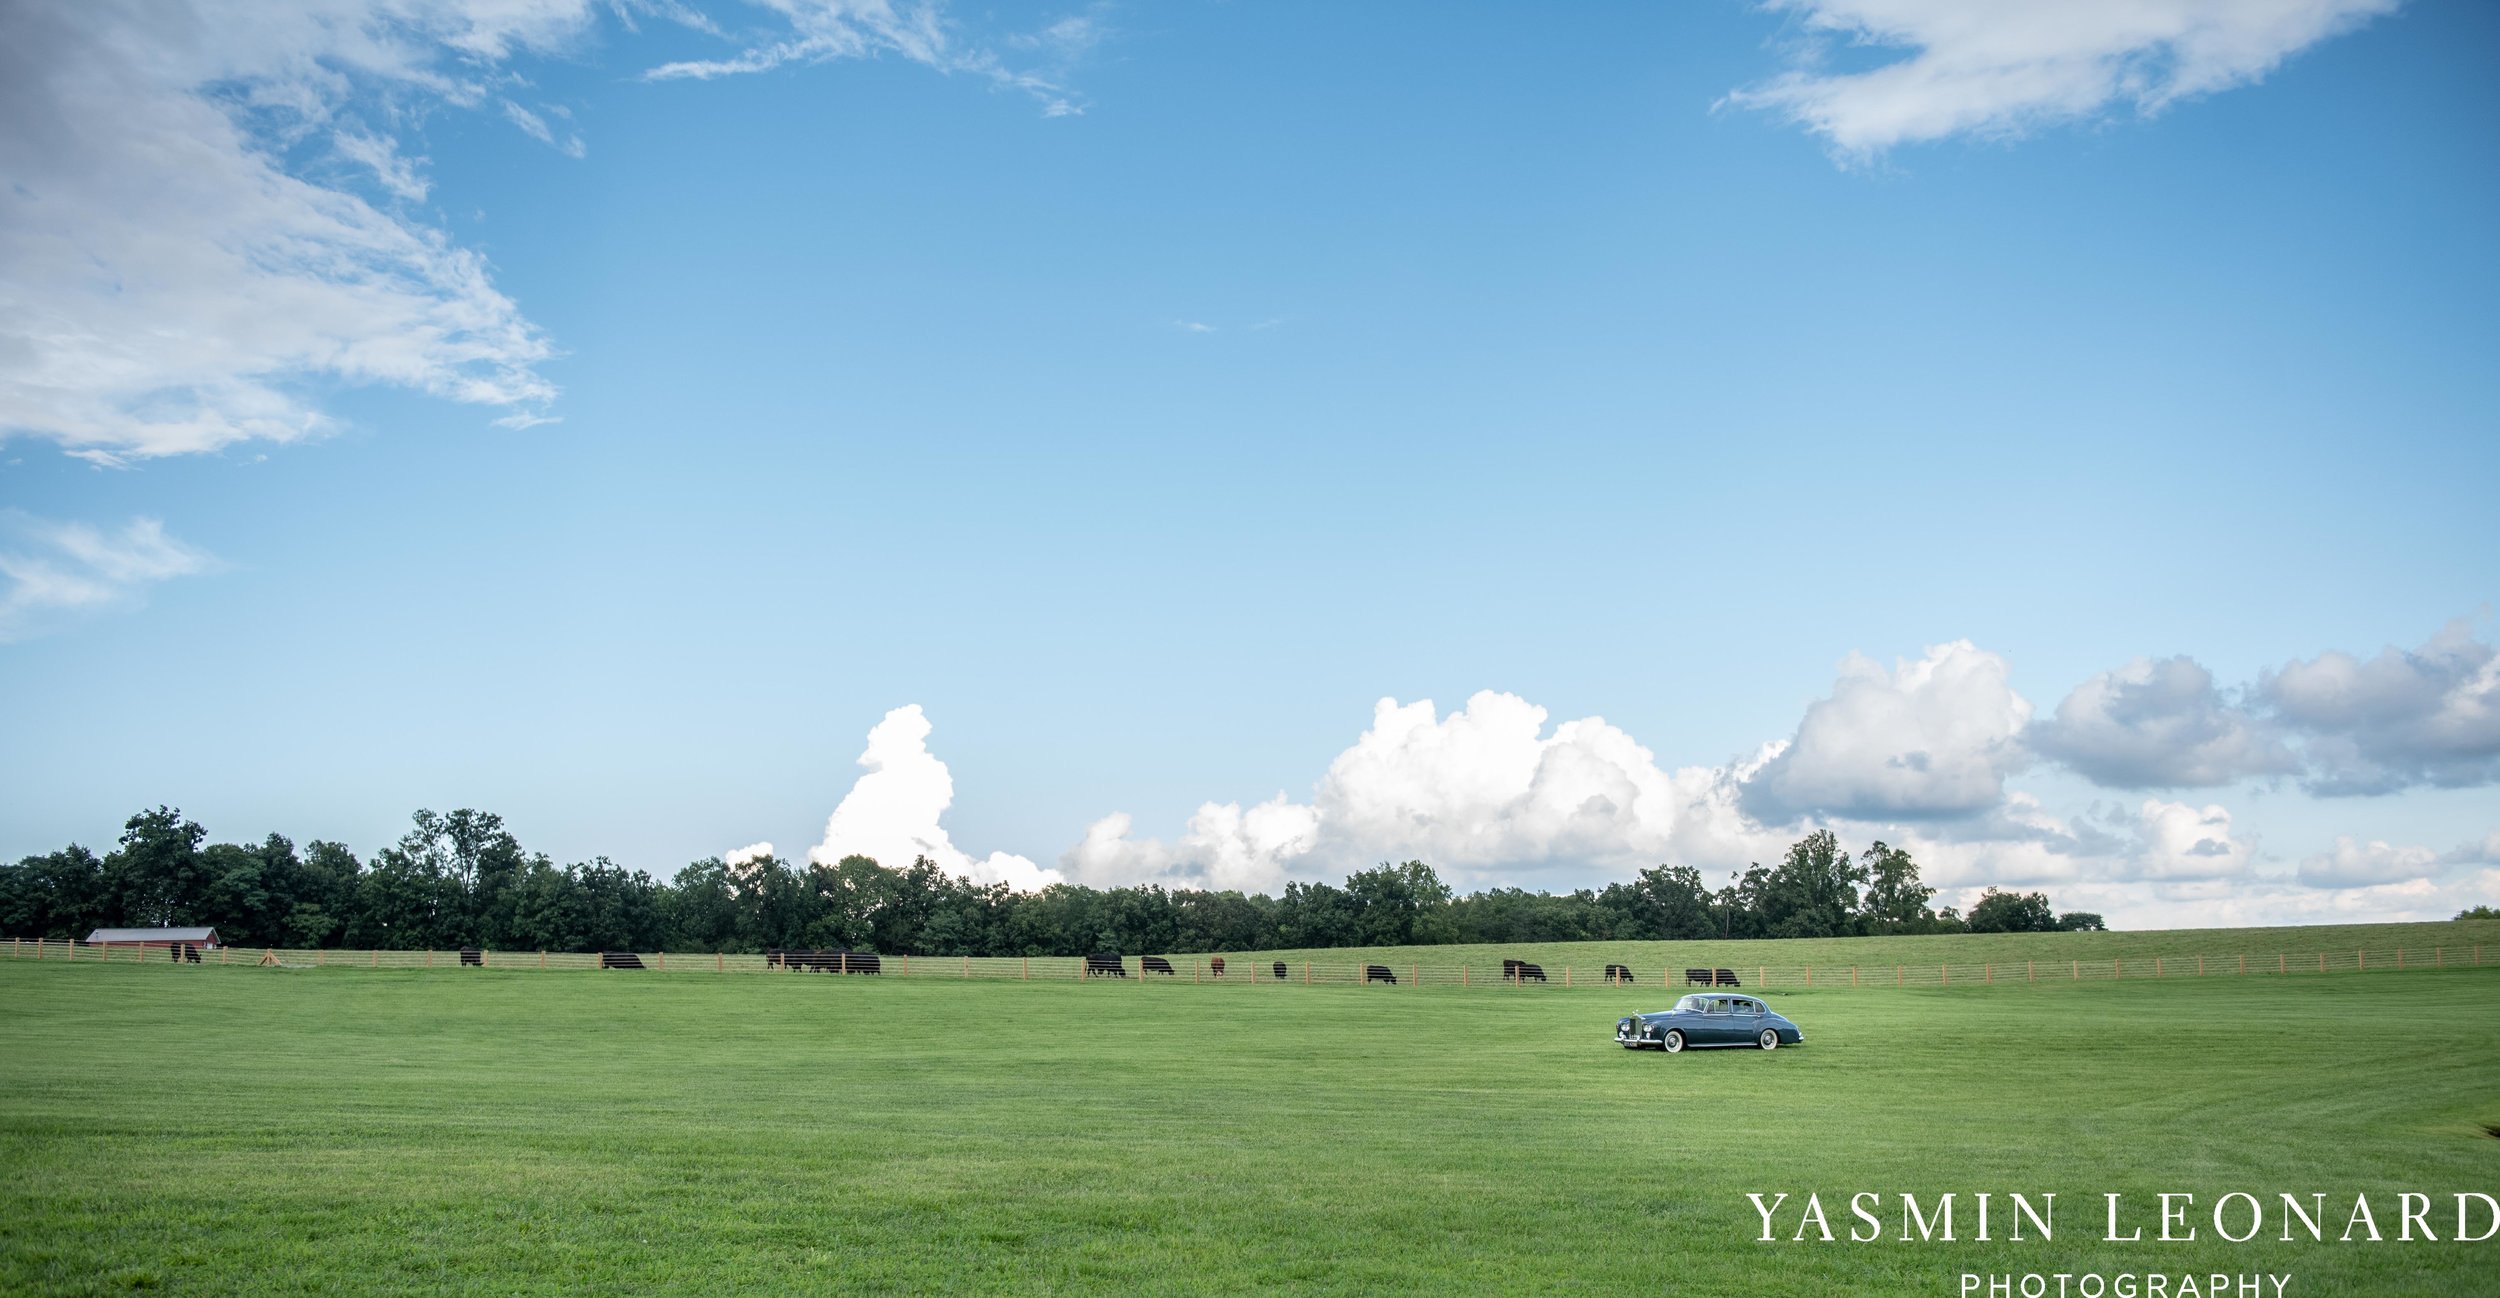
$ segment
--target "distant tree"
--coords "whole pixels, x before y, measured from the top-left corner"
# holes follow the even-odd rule
[[[2022,894],[1999,890],[1992,886],[1986,889],[1980,901],[1973,907],[1966,926],[1970,932],[2049,932],[2058,930],[2057,918],[2045,894],[2037,892]]]
[[[2462,910],[2454,917],[2458,920],[2481,919],[2500,919],[2500,910],[2488,904],[2478,904],[2478,905]]]
[[[114,921],[133,926],[191,925],[208,918],[205,908],[211,878],[200,849],[206,832],[198,823],[184,820],[178,810],[163,806],[128,818],[118,848],[104,862]]]
[[[1288,881],[1278,911],[1279,942],[1288,947],[1334,947],[1355,945],[1360,941],[1359,914],[1345,891],[1326,884]]]
[[[2062,931],[2106,931],[2107,926],[2099,913],[2075,911],[2062,914],[2058,918],[2056,927]]]
[[[1818,829],[1793,845],[1777,867],[1751,866],[1736,882],[1737,900],[1754,915],[1759,935],[1774,938],[1840,936],[1855,933],[1860,900],[1856,886],[1866,880],[1866,873],[1839,844],[1835,833]]]
[[[17,864],[0,868],[0,930],[12,935],[77,940],[111,920],[110,895],[104,861],[82,845],[73,844],[52,853],[22,858]]]
[[[1384,862],[1372,869],[1355,872],[1346,879],[1345,895],[1356,913],[1357,943],[1363,945],[1403,945],[1442,943],[1455,940],[1455,928],[1448,910],[1453,893],[1431,868],[1416,859],[1396,865]]]
[[[1630,883],[1610,883],[1598,895],[1599,906],[1612,914],[1612,937],[1634,940],[1674,940],[1713,937],[1719,934],[1719,922],[1712,909],[1712,897],[1697,868],[1662,865],[1641,870]]]
[[[1913,933],[1933,924],[1936,915],[1926,906],[1936,891],[1921,882],[1919,868],[1908,852],[1879,841],[1860,856],[1868,886],[1860,901],[1859,916],[1862,931],[1869,934]]]

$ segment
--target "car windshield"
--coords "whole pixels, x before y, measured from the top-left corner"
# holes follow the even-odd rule
[[[1709,1003],[1708,998],[1700,996],[1685,996],[1677,1003],[1676,1012],[1701,1013],[1706,1012]]]

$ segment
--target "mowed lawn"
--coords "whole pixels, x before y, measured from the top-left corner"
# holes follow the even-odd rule
[[[949,982],[816,976],[63,966],[0,961],[0,1292],[659,1294],[1220,1293],[1953,1294],[1963,1271],[2291,1272],[2294,1294],[2493,1294],[2500,1244],[2102,1244],[2099,1194],[2126,1191],[2147,1223],[2156,1191],[2220,1193],[2308,1191],[2378,1195],[2384,1228],[2397,1190],[2438,1193],[2445,1236],[2455,1190],[2499,1191],[2500,971],[1774,995],[1809,1034],[1804,1049],[1630,1054],[1610,1043],[1616,1014],[1661,1003],[1659,988],[1507,995],[1450,989]],[[1898,1193],[1960,1191],[1962,1235],[1976,1190],[2059,1194],[2055,1243],[1900,1244]],[[1763,1243],[1745,1191],[1885,1192],[1887,1243]]]

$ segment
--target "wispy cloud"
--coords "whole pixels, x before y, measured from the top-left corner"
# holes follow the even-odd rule
[[[1203,322],[1184,320],[1175,320],[1171,325],[1177,331],[1194,334],[1211,334],[1219,331],[1219,326]]]
[[[40,438],[101,466],[315,436],[333,426],[320,394],[339,385],[387,385],[496,409],[501,427],[542,424],[558,390],[542,371],[555,352],[547,337],[497,285],[487,261],[419,207],[435,197],[423,154],[405,138],[438,109],[498,113],[516,129],[574,158],[587,147],[563,106],[520,101],[520,61],[577,50],[601,22],[656,18],[725,40],[720,23],[681,0],[309,0],[275,7],[238,0],[165,0],[150,4],[12,4],[0,22],[0,176],[0,424],[0,438]],[[766,0],[782,32],[728,59],[652,70],[651,77],[724,75],[792,62],[891,54],[1032,96],[1053,116],[1081,111],[1063,72],[1102,36],[1097,10],[1056,22],[1015,47],[1020,64],[960,35],[938,4],[908,0]]]
[[[541,115],[509,99],[500,102],[505,117],[528,135],[574,158],[586,157],[586,146],[582,137],[577,133],[568,133],[561,141]]]
[[[134,602],[148,587],[169,579],[208,570],[216,562],[207,553],[168,536],[157,519],[138,517],[114,532],[86,524],[46,520],[17,510],[0,511],[0,642],[19,641],[55,628],[66,617]]]
[[[787,65],[884,56],[900,57],[944,73],[969,75],[1034,98],[1048,117],[1081,115],[1084,105],[1065,84],[1066,70],[1104,38],[1100,9],[1058,20],[1036,32],[1010,35],[1002,43],[1034,58],[1032,67],[1013,64],[987,45],[962,38],[942,3],[907,0],[756,0],[778,20],[776,28],[735,53],[719,58],[675,61],[646,70],[647,80],[712,79],[770,71]]]
[[[1894,146],[1961,135],[2008,136],[2050,124],[2092,118],[2118,105],[2154,115],[2180,100],[2259,80],[2298,51],[2395,9],[2402,0],[2099,0],[2009,4],[1996,0],[1764,0],[1764,8],[1796,17],[1804,38],[1791,43],[1792,68],[1763,83],[1729,93],[1722,104],[1777,113],[1821,136],[1845,159],[1865,160]],[[1903,56],[1857,72],[1830,67],[1834,47],[1901,51]]]

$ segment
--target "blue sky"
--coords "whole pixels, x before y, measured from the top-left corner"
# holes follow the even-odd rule
[[[109,840],[138,806],[173,802],[227,838],[279,831],[381,847],[417,806],[496,809],[533,848],[666,872],[744,843],[915,851],[1007,877],[1259,886],[1418,853],[1461,882],[1576,887],[1666,859],[1720,872],[1818,825],[1915,844],[1943,883],[2021,885],[2137,923],[2428,916],[2500,897],[2500,669],[2494,659],[2500,255],[2500,17],[2479,4],[2162,0],[2140,31],[2094,6],[1957,45],[1966,0],[1494,7],[1204,4],[935,8],[828,0],[623,6],[320,3],[321,23],[240,22],[199,0],[190,9],[20,17],[0,225],[0,423],[0,856]]]

